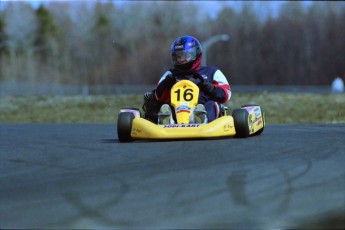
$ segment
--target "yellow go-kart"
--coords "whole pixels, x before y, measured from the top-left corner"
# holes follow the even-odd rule
[[[133,108],[124,108],[120,110],[118,117],[117,128],[118,138],[120,142],[128,142],[139,139],[190,139],[207,138],[230,137],[246,137],[261,134],[265,126],[265,119],[264,114],[260,106],[256,105],[243,105],[241,108],[233,110],[232,115],[227,115],[227,108],[223,105],[221,116],[215,120],[209,123],[190,123],[190,117],[194,108],[198,104],[199,88],[192,80],[180,80],[175,83],[171,90],[171,104],[174,109],[176,120],[176,124],[158,124],[148,120],[143,117],[139,109]],[[205,80],[197,74],[193,77],[198,78],[202,81]]]

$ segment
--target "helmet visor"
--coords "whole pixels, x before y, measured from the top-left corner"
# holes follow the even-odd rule
[[[196,58],[196,51],[195,47],[194,47],[187,50],[174,51],[172,55],[172,60],[174,65],[180,65],[188,63],[195,60]]]

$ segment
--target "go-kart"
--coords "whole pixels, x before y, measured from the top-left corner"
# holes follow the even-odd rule
[[[118,117],[117,128],[118,138],[120,142],[130,142],[137,139],[190,139],[207,138],[230,137],[248,137],[254,135],[258,135],[263,132],[265,125],[265,119],[263,111],[259,105],[242,105],[240,108],[233,110],[232,115],[227,115],[227,107],[222,105],[222,111],[220,117],[208,123],[192,123],[190,117],[194,108],[198,104],[199,89],[192,79],[183,79],[176,82],[173,86],[170,92],[171,98],[171,103],[176,120],[176,124],[158,124],[146,119],[138,108],[122,108],[119,113]],[[203,77],[196,72],[192,72],[193,78],[200,81],[204,81]]]

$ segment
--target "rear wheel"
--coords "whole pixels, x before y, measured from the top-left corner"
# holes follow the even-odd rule
[[[234,121],[235,128],[236,132],[236,137],[248,137],[250,133],[249,127],[249,123],[248,119],[249,115],[248,111],[244,109],[235,109],[232,114]]]
[[[118,137],[120,142],[129,142],[133,140],[131,136],[132,124],[134,117],[133,113],[129,112],[123,112],[121,113],[120,113],[118,118],[117,127]]]

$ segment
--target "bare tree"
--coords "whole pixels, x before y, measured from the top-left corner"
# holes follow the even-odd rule
[[[171,68],[170,53],[170,46],[175,38],[188,34],[196,37],[201,41],[217,34],[229,34],[231,38],[228,42],[214,45],[208,54],[209,64],[219,66],[233,84],[328,84],[333,76],[344,70],[345,49],[344,36],[345,4],[336,2],[313,2],[307,9],[299,2],[285,2],[278,15],[272,17],[268,6],[263,18],[257,10],[257,3],[244,2],[240,10],[227,6],[222,9],[219,14],[212,18],[201,14],[196,3],[183,1],[151,1],[145,2],[135,1],[123,2],[120,6],[110,1],[61,2],[53,1],[44,3],[42,7],[35,9],[30,4],[23,2],[8,2],[0,10],[0,81],[24,81],[87,85],[94,84],[155,84],[166,69]],[[2,50],[6,45],[7,51]]]

